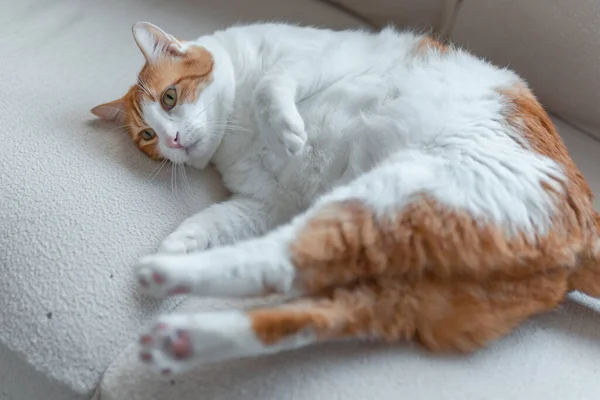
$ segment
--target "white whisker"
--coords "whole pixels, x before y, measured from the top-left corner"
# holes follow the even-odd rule
[[[147,183],[151,183],[156,177],[160,172],[166,164],[168,160],[167,161],[166,159],[161,162],[160,162],[158,166],[154,168],[154,169],[150,174],[146,180]]]

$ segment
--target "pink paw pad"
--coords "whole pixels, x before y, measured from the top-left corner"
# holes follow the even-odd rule
[[[168,329],[169,328],[167,324],[163,323],[160,323],[155,326],[156,330],[160,331],[164,331]]]
[[[156,272],[155,271],[152,275],[152,278],[156,284],[161,285],[165,282],[165,277]]]
[[[189,333],[185,331],[178,331],[176,339],[167,339],[166,345],[170,350],[174,358],[179,359],[184,359],[189,357],[192,353],[191,341],[190,340]]]
[[[147,363],[151,362],[153,358],[151,353],[141,353],[140,355],[140,359],[145,362]]]

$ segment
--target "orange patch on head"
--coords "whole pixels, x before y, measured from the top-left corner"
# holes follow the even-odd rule
[[[138,81],[140,85],[147,89],[149,93],[143,92],[141,94],[143,99],[160,102],[163,94],[169,87],[175,87],[177,91],[177,102],[191,103],[195,101],[203,87],[210,82],[214,62],[211,54],[204,48],[197,46],[190,46],[182,56],[176,57],[164,57],[152,63],[147,63],[140,72]]]
[[[158,137],[155,133],[152,138],[148,139],[148,135],[144,135],[144,131],[151,130],[145,121],[142,113],[141,104],[146,101],[162,103],[164,94],[167,89],[172,88],[176,89],[176,105],[195,102],[204,87],[209,83],[212,78],[213,59],[211,54],[204,48],[197,46],[190,46],[185,53],[179,56],[166,57],[151,63],[146,63],[139,74],[138,84],[132,86],[122,99],[122,122],[137,147],[149,157],[156,160],[161,160],[158,145]],[[167,109],[164,103],[163,108]]]

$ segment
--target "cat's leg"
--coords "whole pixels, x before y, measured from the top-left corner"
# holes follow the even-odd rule
[[[281,211],[272,206],[254,199],[239,196],[235,196],[223,202],[214,204],[183,221],[175,231],[165,238],[159,249],[159,253],[182,254],[203,250],[209,248],[233,243],[237,241],[261,235],[285,221],[285,217]]]
[[[165,316],[159,319],[140,339],[141,346],[140,353],[141,359],[163,374],[179,373],[202,364],[228,359],[269,354],[303,347],[319,341],[359,336],[374,337],[375,332],[368,332],[377,322],[373,318],[377,313],[378,308],[385,305],[378,302],[385,298],[377,287],[361,286],[349,290],[340,289],[320,299],[297,299],[284,304],[244,311],[234,310]],[[414,330],[414,313],[411,301],[404,303],[406,310],[401,311],[398,303],[397,310],[408,317],[401,322],[401,316],[395,317],[394,328],[408,339]]]
[[[321,339],[360,337],[393,340],[415,338],[432,350],[472,350],[506,333],[529,316],[555,307],[568,291],[568,276],[582,246],[583,235],[572,235],[577,229],[575,211],[568,206],[556,207],[543,196],[555,196],[555,176],[537,175],[531,184],[532,196],[517,197],[501,190],[503,203],[489,204],[495,200],[489,191],[483,191],[486,202],[480,202],[480,192],[456,185],[449,191],[435,192],[457,176],[472,186],[470,177],[452,170],[450,176],[424,156],[406,157],[404,162],[383,166],[326,196],[305,213],[263,237],[197,254],[177,256],[154,256],[142,259],[137,272],[152,295],[184,292],[205,296],[251,296],[276,291],[297,297],[287,304],[256,310],[164,317],[149,335],[143,335],[143,359],[175,372],[205,362],[226,358],[265,354],[307,345]],[[539,225],[529,231],[528,220],[515,232],[520,213],[534,217],[542,209],[549,224],[562,224],[556,227]],[[471,211],[475,205],[485,212],[487,205],[499,215],[508,215],[503,224],[495,224],[492,215],[482,217]],[[451,196],[452,205],[444,204],[444,192]]]
[[[505,276],[492,281],[479,281],[471,278],[444,280],[434,277],[425,277],[420,280],[409,280],[391,275],[364,282],[359,282],[344,288],[331,289],[313,298],[300,298],[278,306],[257,308],[246,311],[235,310],[166,316],[159,319],[150,330],[141,336],[140,358],[162,373],[178,373],[202,364],[228,359],[269,354],[300,348],[322,341],[353,339],[364,339],[394,342],[415,339],[432,351],[457,350],[467,352],[477,349],[507,333],[527,317],[553,308],[562,300],[567,289],[567,269],[559,269],[523,277],[518,280]]]
[[[284,73],[267,75],[260,80],[254,92],[254,98],[255,116],[263,139],[271,150],[282,156],[297,155],[304,147],[307,137],[303,119],[299,113],[296,104],[297,87],[298,83],[291,75]]]
[[[577,237],[562,234],[570,229],[557,228],[552,235],[542,234],[541,229],[547,232],[551,223],[571,224],[573,210],[555,208],[551,200],[557,183],[553,175],[544,176],[523,172],[540,180],[530,183],[531,193],[509,192],[497,187],[498,201],[485,186],[485,181],[477,182],[477,191],[473,190],[471,177],[455,168],[448,168],[445,161],[422,154],[407,153],[325,196],[310,209],[286,224],[262,237],[200,253],[181,255],[155,255],[141,259],[137,267],[139,278],[147,293],[157,296],[186,292],[201,296],[255,296],[270,292],[277,292],[300,296],[379,276],[390,272],[413,279],[428,271],[442,277],[456,274],[486,277],[496,273],[512,274],[517,277],[558,265],[573,265],[580,244]],[[496,224],[492,212],[507,219],[502,225]],[[538,218],[534,228],[522,214]],[[454,204],[443,204],[446,195]],[[462,180],[451,180],[458,175]]]

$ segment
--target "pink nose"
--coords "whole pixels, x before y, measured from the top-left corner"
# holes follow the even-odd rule
[[[166,143],[167,147],[172,148],[177,148],[179,149],[184,147],[179,143],[179,137],[178,132],[174,138],[172,137],[167,138],[167,142]]]

